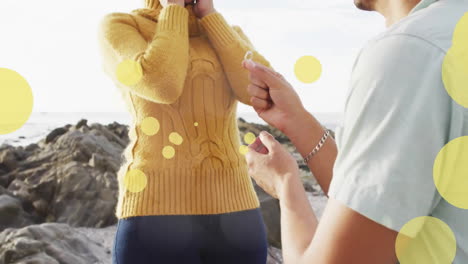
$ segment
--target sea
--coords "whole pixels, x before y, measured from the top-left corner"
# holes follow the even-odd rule
[[[19,129],[11,133],[4,135],[0,135],[0,146],[4,144],[15,146],[26,146],[33,143],[36,143],[46,136],[51,131],[56,128],[70,124],[75,124],[82,119],[88,120],[88,124],[96,123],[105,124],[116,122],[127,125],[131,123],[131,116],[125,112],[39,112],[33,112],[27,122]],[[313,113],[314,116],[326,127],[333,130],[341,123],[342,118],[340,113]],[[255,112],[240,112],[236,115],[249,123],[266,124]]]

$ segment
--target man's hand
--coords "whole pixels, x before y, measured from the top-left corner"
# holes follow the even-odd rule
[[[208,15],[216,12],[215,8],[214,7],[213,0],[197,0],[193,10],[194,10],[194,14],[200,19]]]
[[[259,186],[272,196],[279,199],[281,196],[283,184],[287,179],[289,177],[298,177],[299,171],[297,163],[293,156],[270,134],[264,131],[262,131],[256,141],[249,146],[249,150],[246,156],[249,174],[256,182]]]
[[[251,83],[247,88],[248,93],[252,96],[251,101],[252,105],[259,116],[268,123],[287,134],[286,130],[290,128],[294,129],[296,120],[301,120],[306,112],[298,95],[290,84],[285,80],[283,76],[269,68],[249,60],[244,60],[243,67],[250,71],[250,79]]]

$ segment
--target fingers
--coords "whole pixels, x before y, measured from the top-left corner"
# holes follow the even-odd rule
[[[269,94],[267,90],[260,87],[254,84],[249,84],[247,88],[247,92],[253,97],[256,97],[260,99],[266,100],[270,98]]]
[[[257,113],[260,113],[264,111],[269,109],[271,106],[271,102],[267,100],[265,100],[255,97],[251,97],[250,101],[253,107]]]
[[[251,81],[257,81],[256,85],[262,87],[263,87],[262,84],[266,84],[268,88],[269,87],[273,86],[279,82],[284,80],[283,76],[282,75],[267,67],[261,64],[255,62],[251,60],[248,60],[244,61],[243,65],[246,69],[250,71],[250,75]]]
[[[268,150],[266,148],[262,143],[259,137],[257,137],[255,141],[247,147],[251,148],[250,149],[250,150],[255,151],[262,154],[268,154]]]
[[[278,143],[276,140],[272,135],[265,131],[262,131],[259,136],[262,144],[266,147],[269,153],[274,153],[276,149]]]
[[[245,155],[247,163],[249,170],[253,170],[255,162],[261,157],[258,156],[262,154],[256,152],[251,149]]]

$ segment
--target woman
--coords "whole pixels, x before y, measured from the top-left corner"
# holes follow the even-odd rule
[[[131,143],[125,151],[126,163],[118,172],[119,194],[116,212],[118,223],[113,258],[114,263],[124,264],[129,263],[265,263],[267,246],[265,232],[257,198],[248,175],[245,158],[239,152],[240,143],[236,119],[237,100],[250,105],[246,88],[249,81],[247,72],[241,65],[245,54],[254,49],[240,28],[229,26],[221,15],[214,9],[212,0],[200,0],[195,3],[185,0],[146,0],[146,8],[134,10],[130,14],[114,13],[106,16],[102,23],[101,42],[106,71],[120,88],[134,120],[130,130]],[[269,66],[268,62],[254,51],[253,58],[264,65]]]

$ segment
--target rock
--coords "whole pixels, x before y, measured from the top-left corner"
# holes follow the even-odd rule
[[[28,144],[30,145],[26,146],[25,151],[30,152],[31,152],[39,148],[38,144],[32,143],[34,144]]]
[[[83,119],[79,121],[76,125],[76,129],[78,129],[84,126],[87,126],[87,122],[89,122],[85,119]]]
[[[264,221],[265,226],[267,233],[267,237],[269,244],[278,248],[281,248],[281,230],[280,211],[279,200],[276,199],[268,194],[264,191],[254,182],[254,187],[260,202],[261,211]]]
[[[118,185],[116,173],[121,163],[123,150],[128,141],[115,134],[105,126],[95,125],[88,127],[83,122],[80,130],[62,128],[63,134],[54,138],[49,144],[38,144],[33,152],[25,152],[27,157],[17,163],[17,169],[14,174],[0,175],[0,183],[7,187],[16,197],[28,202],[37,215],[41,216],[44,221],[55,221],[73,226],[102,227],[114,224],[117,220],[114,214],[117,200]],[[118,125],[114,125],[113,129],[119,129]]]
[[[59,137],[64,134],[68,131],[66,128],[57,128],[53,130],[46,136],[45,143],[47,144],[52,142]]]
[[[1,150],[0,151],[0,168],[4,169],[2,170],[10,171],[16,168],[17,164],[17,157],[15,154],[15,149],[12,147],[8,147]]]
[[[47,223],[39,225],[32,225],[24,228],[18,229],[9,228],[0,233],[0,264],[17,263],[59,264],[77,264],[100,263],[110,263],[111,257],[109,250],[103,245],[91,239],[81,232],[65,224]]]
[[[107,166],[106,159],[100,155],[95,153],[93,153],[91,158],[89,161],[89,165],[92,167],[97,169],[106,170]]]
[[[0,232],[7,228],[12,227],[22,227],[37,223],[38,219],[32,216],[24,210],[22,203],[20,200],[8,194],[0,192]]]
[[[255,134],[257,136],[259,135],[261,131],[266,131],[272,135],[281,143],[287,144],[291,145],[290,141],[282,132],[275,128],[271,126],[267,125],[257,124],[245,122],[246,121],[239,117],[238,122],[238,127],[240,132],[241,142],[245,144],[243,138],[246,133],[251,132]]]
[[[276,248],[272,246],[269,246],[268,251],[267,261],[266,264],[282,264],[283,262],[282,252],[281,249]]]

